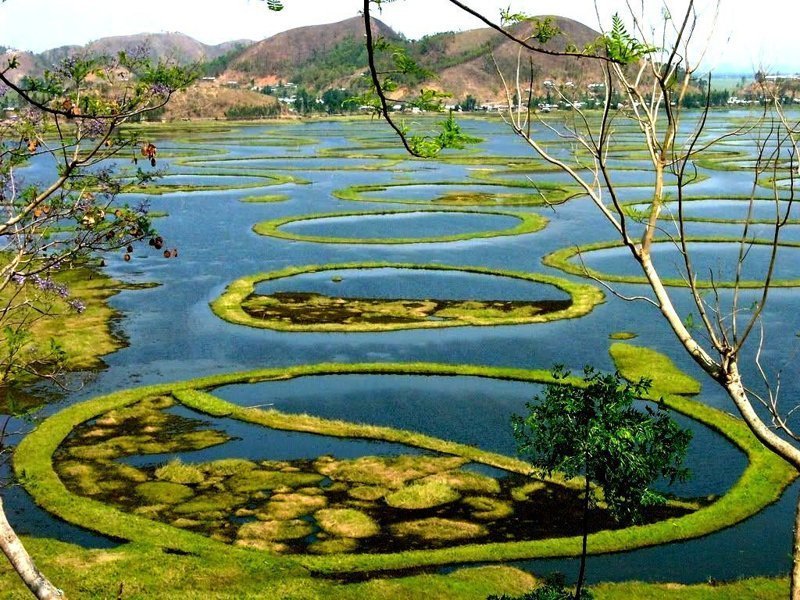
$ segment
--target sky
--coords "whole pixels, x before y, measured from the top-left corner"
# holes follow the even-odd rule
[[[363,0],[284,0],[285,10],[276,13],[268,10],[262,0],[135,0],[123,2],[116,0],[3,0],[0,4],[0,44],[23,50],[39,51],[68,44],[82,44],[101,37],[149,32],[181,32],[209,45],[237,39],[260,40],[290,28],[338,21],[359,15]],[[800,3],[795,0],[720,0],[720,12],[715,13],[716,0],[696,0],[702,23],[704,38],[709,30],[706,24],[714,22],[712,48],[704,53],[704,67],[720,71],[752,72],[757,69],[783,73],[800,71]],[[382,12],[374,14],[397,31],[412,39],[443,31],[456,31],[482,27],[480,22],[456,8],[447,0],[397,0],[385,5]],[[609,27],[612,13],[627,14],[626,0],[530,0],[466,0],[466,4],[496,19],[502,7],[536,15],[551,14],[570,17],[598,29],[598,12],[602,17],[600,26]],[[661,15],[662,6],[652,0],[627,0],[635,6],[647,5]],[[686,0],[667,0],[675,15]]]

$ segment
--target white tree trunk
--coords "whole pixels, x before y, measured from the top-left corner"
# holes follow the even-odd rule
[[[800,600],[800,496],[799,494],[795,514],[792,554],[793,560],[790,581],[790,600]]]
[[[8,521],[3,508],[2,498],[0,496],[0,548],[25,584],[35,596],[41,600],[60,600],[64,598],[63,592],[55,587],[37,568]]]

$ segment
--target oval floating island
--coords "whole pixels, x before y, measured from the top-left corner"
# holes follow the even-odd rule
[[[604,294],[596,287],[546,275],[471,267],[393,263],[344,263],[290,268],[241,278],[231,283],[223,294],[210,304],[214,314],[229,322],[252,327],[288,331],[385,331],[405,329],[463,326],[485,326],[536,323],[583,316],[604,300]],[[376,294],[360,295],[358,285],[347,285],[361,274],[380,275],[389,287],[400,277],[415,275],[438,278],[461,275],[471,281],[473,290],[484,284],[483,294],[458,297],[448,296],[447,280],[439,281],[423,290],[428,294],[409,297],[406,289],[390,289],[382,297]],[[517,289],[517,300],[504,295],[501,285],[485,285],[499,282]],[[325,274],[310,283],[315,287],[301,286],[302,276]],[[265,294],[258,291],[259,286],[280,281],[282,288],[272,286]],[[381,282],[371,279],[370,289],[380,289]],[[525,295],[527,283],[531,289]]]
[[[580,554],[581,538],[575,531],[513,527],[528,511],[551,502],[561,510],[580,496],[580,481],[531,478],[530,466],[518,459],[412,431],[239,406],[214,395],[219,386],[320,375],[365,373],[483,377],[542,383],[553,381],[550,372],[523,369],[424,363],[375,363],[367,364],[321,364],[259,370],[125,390],[68,407],[47,419],[21,442],[13,460],[17,475],[40,506],[68,521],[117,538],[180,552],[256,560],[259,552],[302,553],[294,558],[313,570],[332,573],[370,571],[478,561],[498,561]],[[774,501],[797,474],[757,443],[741,421],[685,396],[697,392],[697,383],[664,376],[654,378],[653,399],[661,396],[667,406],[717,430],[748,456],[749,464],[733,487],[720,499],[675,500],[666,512],[652,515],[649,523],[621,529],[608,529],[606,524],[590,536],[590,552],[612,552],[697,537],[734,524]],[[166,453],[187,453],[225,444],[229,437],[215,422],[243,422],[268,429],[403,444],[413,453],[393,456],[365,456],[344,459],[327,455],[298,461],[270,459],[268,443],[262,459],[227,458],[191,463],[164,458]],[[623,372],[638,370],[626,357],[640,357],[646,349],[621,346],[612,352]],[[133,464],[127,458],[150,455],[158,462],[149,465]],[[514,538],[498,541],[491,531],[513,532]],[[398,552],[394,539],[410,543],[415,548]],[[660,368],[669,370],[671,364],[664,358]],[[312,556],[332,552],[336,556]]]
[[[261,235],[297,241],[340,244],[398,244],[439,243],[525,234],[539,231],[547,225],[547,219],[535,213],[521,213],[494,211],[426,210],[414,210],[326,213],[287,217],[258,223],[252,230]],[[374,232],[371,237],[363,237],[366,231]],[[452,232],[460,227],[461,231],[457,233]],[[420,235],[420,231],[427,233]]]
[[[690,248],[695,273],[699,275],[694,284],[699,288],[722,288],[759,289],[764,287],[764,275],[768,265],[773,244],[778,250],[773,276],[769,287],[800,287],[800,261],[787,258],[785,254],[791,252],[800,252],[800,242],[784,240],[776,243],[768,239],[747,239],[741,247],[741,240],[733,238],[713,237],[690,237],[685,240]],[[547,255],[542,260],[543,264],[559,269],[567,273],[600,281],[616,283],[647,284],[646,277],[634,272],[636,264],[621,241],[614,240],[564,248]],[[686,277],[681,273],[682,263],[674,244],[668,240],[656,239],[653,245],[653,262],[662,272],[664,286],[687,287]],[[736,264],[738,253],[742,246],[746,255],[739,281],[736,281]],[[701,274],[714,273],[714,280],[700,279]],[[580,257],[580,264],[574,261],[575,257]],[[667,254],[673,250],[673,257]]]

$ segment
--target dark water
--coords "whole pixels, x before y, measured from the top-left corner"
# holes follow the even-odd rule
[[[377,142],[386,146],[367,151],[377,156],[399,155],[399,148],[380,124],[317,123],[274,126],[269,124],[185,138],[175,144],[243,159],[280,157],[273,165],[310,180],[312,184],[168,194],[152,198],[152,208],[170,215],[156,223],[168,246],[180,248],[180,259],[167,261],[141,247],[128,264],[119,256],[107,257],[108,273],[129,282],[158,282],[159,288],[122,292],[110,301],[122,314],[116,325],[129,345],[104,359],[109,367],[93,376],[83,388],[42,412],[47,415],[71,403],[121,388],[249,369],[323,362],[423,361],[545,368],[559,362],[578,372],[586,363],[607,371],[613,368],[608,352],[610,333],[625,330],[638,334],[634,343],[657,348],[703,382],[702,401],[730,412],[733,408],[724,396],[686,357],[653,307],[645,302],[626,302],[613,296],[582,319],[532,325],[368,333],[286,333],[241,327],[217,319],[207,306],[236,278],[291,266],[370,261],[477,266],[558,274],[540,265],[541,256],[564,246],[613,239],[615,234],[586,199],[575,199],[557,209],[531,209],[549,217],[549,227],[534,234],[448,243],[375,246],[297,242],[257,236],[251,226],[264,220],[326,212],[374,211],[377,204],[337,201],[330,193],[350,185],[404,181],[467,181],[472,166],[394,159],[390,170],[360,171],[349,157],[331,158],[332,171],[320,169],[327,159],[317,153]],[[233,386],[218,393],[243,404],[271,402],[283,410],[397,426],[513,453],[507,419],[538,391],[537,386],[470,378],[348,376],[300,379],[252,386]],[[779,502],[740,525],[698,540],[590,559],[590,578],[694,581],[786,573],[788,566],[795,485]],[[799,390],[797,353],[800,312],[796,290],[774,290],[764,317],[766,343],[761,357],[771,374],[782,369],[782,395],[790,407]],[[695,437],[688,463],[696,477],[679,491],[691,495],[723,492],[745,467],[743,457],[718,435],[694,424]],[[47,516],[17,487],[3,493],[13,524],[23,533],[59,537],[92,546],[111,543]],[[245,455],[250,453],[327,452],[324,444],[346,444],[313,436],[269,433],[271,444],[254,427],[232,424],[241,440],[216,451]],[[487,139],[476,151],[484,155],[528,156],[528,149],[507,133],[499,122],[465,121],[466,129]],[[491,295],[502,286],[485,288],[483,277],[425,273],[416,285],[445,290],[451,282],[454,294],[468,293],[471,285]],[[696,194],[748,192],[748,174],[709,170],[708,179],[695,185]],[[396,220],[371,219],[369,228],[348,218],[360,237],[375,235],[374,224],[398,237],[407,237],[410,229]],[[404,273],[361,274],[344,277],[352,284],[368,282],[368,289],[389,290]],[[631,171],[619,174],[631,186],[623,190],[627,200],[646,198],[646,176]],[[575,561],[535,561],[524,565],[538,572],[574,569]],[[261,193],[290,195],[288,201],[271,204],[244,204],[241,198]],[[392,449],[361,441],[348,452],[379,453]],[[674,301],[684,315],[694,310],[686,293],[677,290]],[[799,264],[792,249],[780,265],[790,277]],[[745,349],[745,376],[757,383],[757,375],[749,365],[755,349]],[[634,272],[622,254],[610,261],[621,272]],[[460,233],[460,216],[434,228]],[[321,277],[300,276],[291,284],[324,285]],[[647,292],[642,286],[620,285],[620,293],[635,295]],[[508,293],[521,293],[527,282],[511,282]],[[534,174],[543,181],[564,180],[560,174]],[[724,118],[715,115],[715,127],[724,127]],[[361,159],[364,166],[384,159]],[[184,172],[184,165],[172,164],[173,171]],[[708,259],[728,259],[727,251]],[[413,219],[415,229],[426,219]],[[494,216],[487,225],[498,228]],[[192,157],[194,168],[203,159]],[[743,301],[757,297],[747,292]]]

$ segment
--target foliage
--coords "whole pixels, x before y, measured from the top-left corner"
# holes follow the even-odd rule
[[[60,381],[67,354],[52,338],[40,338],[38,325],[61,309],[81,313],[86,307],[80,300],[71,298],[69,288],[57,280],[59,273],[69,273],[96,253],[124,248],[129,261],[133,243],[147,237],[154,241],[146,203],[131,207],[116,200],[126,180],[140,185],[156,177],[157,146],[120,129],[123,124],[165,105],[174,92],[187,86],[196,74],[169,61],[150,62],[145,48],[110,56],[70,55],[38,77],[27,77],[15,84],[14,72],[20,64],[15,56],[0,66],[0,96],[13,95],[14,117],[0,121],[0,297],[0,387],[7,394],[11,387],[34,380]],[[8,524],[0,504],[2,550],[26,584],[39,597],[61,597],[61,592],[39,573]],[[8,419],[0,428],[0,459],[6,458]],[[134,166],[122,170],[107,160],[132,155]],[[145,159],[145,170],[137,167],[139,159]],[[28,172],[24,168],[31,164],[38,168]]]
[[[0,81],[16,99],[16,117],[0,123],[0,201],[4,216],[0,226],[0,298],[3,308],[0,318],[0,384],[7,385],[24,376],[56,378],[64,356],[50,340],[35,340],[28,334],[35,323],[51,314],[59,299],[80,313],[83,305],[70,299],[69,289],[57,281],[57,275],[95,253],[129,247],[135,241],[154,236],[146,204],[130,206],[116,200],[124,185],[119,168],[111,167],[106,159],[132,156],[134,165],[124,169],[124,177],[138,185],[156,177],[157,149],[153,144],[119,129],[125,122],[162,107],[176,90],[186,87],[195,73],[167,62],[150,62],[144,49],[134,52],[120,52],[116,57],[71,55],[37,78],[27,77],[19,86],[11,81],[17,62],[12,58],[0,72]],[[52,180],[25,176],[23,169],[30,163],[50,169]],[[136,165],[141,158],[145,160],[144,171]]]
[[[642,43],[634,37],[629,34],[621,18],[615,13],[612,18],[612,29],[604,37],[605,50],[609,58],[623,64],[629,64],[639,60],[643,57],[656,51],[655,47]]]
[[[665,502],[665,497],[649,488],[660,477],[671,482],[688,478],[688,470],[681,466],[692,433],[679,427],[659,404],[657,412],[648,406],[643,413],[633,407],[634,400],[645,396],[651,384],[645,378],[634,383],[624,382],[619,373],[603,375],[586,366],[581,387],[568,384],[569,373],[558,365],[552,372],[554,382],[546,385],[544,396],[527,405],[529,413],[526,417],[512,416],[512,422],[519,453],[529,458],[549,475],[557,471],[569,477],[584,476],[583,543],[575,594],[566,597],[582,598],[587,546],[589,508],[602,500],[615,520],[627,522],[641,521],[644,507]],[[560,598],[557,591],[543,598]]]
[[[237,119],[241,120],[274,117],[280,114],[280,106],[277,104],[260,106],[252,105],[237,105],[232,107],[225,111],[225,117],[229,119]]]
[[[679,427],[669,416],[665,408],[660,405],[655,410],[648,406],[641,412],[632,403],[647,393],[651,383],[644,378],[635,383],[625,382],[618,373],[602,375],[589,367],[584,369],[583,386],[578,387],[565,383],[570,374],[561,367],[553,369],[554,384],[547,384],[544,395],[527,404],[528,416],[513,416],[513,427],[520,454],[527,457],[549,474],[559,471],[569,477],[583,476],[603,489],[593,488],[595,502],[601,498],[616,519],[628,522],[640,521],[642,507],[665,501],[664,497],[649,487],[658,478],[683,481],[688,477],[688,470],[680,466],[692,433]]]

